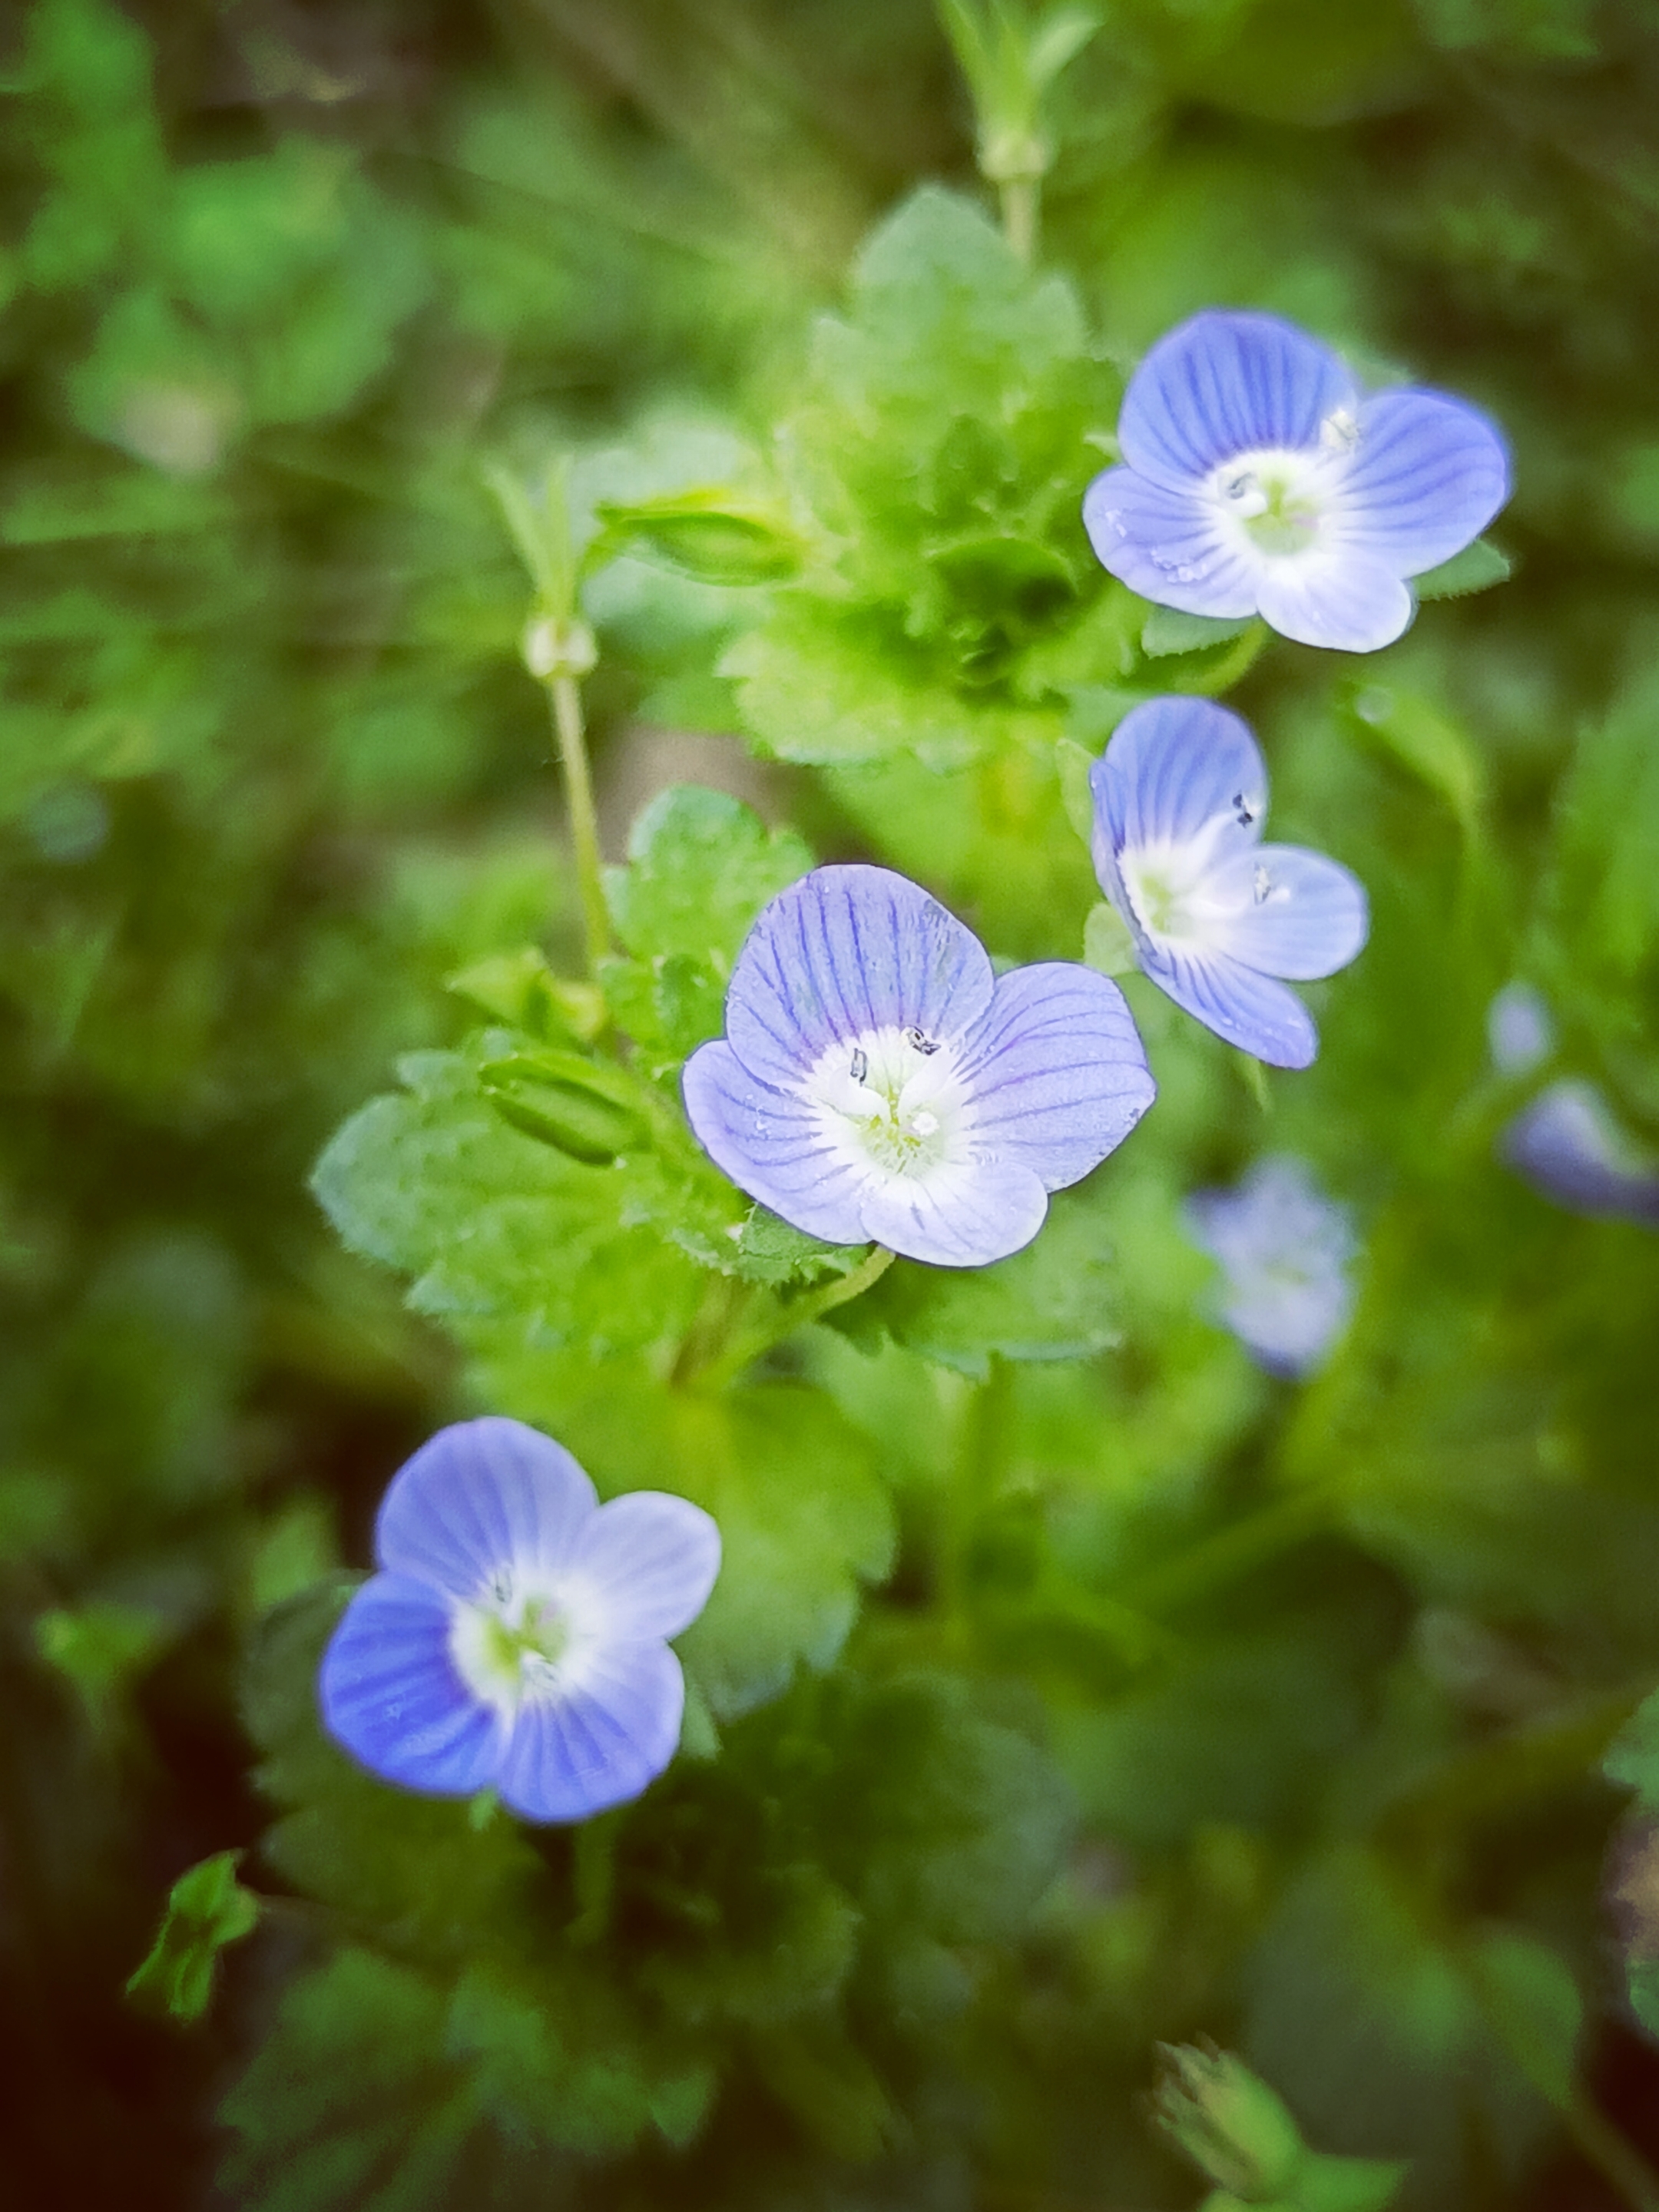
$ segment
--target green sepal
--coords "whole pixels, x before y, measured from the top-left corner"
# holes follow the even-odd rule
[[[1068,821],[1085,846],[1091,845],[1093,831],[1093,803],[1090,776],[1097,757],[1070,738],[1062,737],[1055,742],[1054,753],[1063,804]]]
[[[261,1899],[238,1882],[235,1873],[242,1854],[233,1850],[218,1854],[193,1866],[173,1885],[163,1919],[151,1950],[125,1984],[126,1993],[139,2002],[186,2023],[202,2018],[210,2001],[216,1963],[220,1951],[249,1936],[259,1921]]]
[[[1085,964],[1110,978],[1135,972],[1139,965],[1133,935],[1127,923],[1109,902],[1103,900],[1092,907],[1085,922],[1083,958]]]

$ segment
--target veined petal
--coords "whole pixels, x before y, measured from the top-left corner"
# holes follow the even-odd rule
[[[817,1062],[828,1046],[886,1025],[918,1027],[931,1036],[954,1036],[969,1026],[989,1000],[994,975],[977,939],[920,886],[891,872],[863,865],[817,868],[775,898],[757,918],[738,956],[726,999],[726,1040],[748,1073],[762,1081],[787,1088]]]
[[[1293,846],[1264,845],[1252,854],[1237,855],[1216,872],[1213,901],[1226,918],[1215,923],[1215,936],[1234,958],[1270,976],[1308,981],[1329,975],[1357,957],[1369,934],[1368,902],[1362,884],[1346,868],[1324,855]]]
[[[326,1730],[359,1762],[382,1778],[428,1794],[466,1796],[491,1783],[505,1739],[499,1713],[473,1696],[456,1669],[449,1647],[454,1610],[448,1600],[425,1583],[382,1573],[356,1591],[325,1652],[319,1679],[319,1707]]]
[[[1412,595],[1396,572],[1371,553],[1338,543],[1321,550],[1269,562],[1260,588],[1259,612],[1280,635],[1310,646],[1355,652],[1374,651],[1394,641],[1407,628],[1415,608]]]
[[[1616,1218],[1659,1228],[1659,1164],[1644,1154],[1618,1122],[1600,1090],[1583,1079],[1564,1079],[1547,1086],[1509,1125],[1500,1141],[1500,1154],[1539,1191],[1568,1210],[1593,1217]]]
[[[1191,483],[1241,453],[1268,448],[1317,448],[1327,419],[1357,408],[1356,388],[1334,353],[1277,316],[1209,310],[1192,318],[1155,343],[1130,379],[1117,431],[1124,459],[1134,471],[1172,488]]]
[[[1236,714],[1207,700],[1174,695],[1145,702],[1125,716],[1091,774],[1097,848],[1103,836],[1113,850],[1185,843],[1212,831],[1214,856],[1255,846],[1267,803],[1268,786],[1265,763],[1249,726]]]
[[[494,1784],[507,1807],[532,1822],[574,1821],[637,1796],[668,1765],[679,1741],[684,1700],[684,1678],[678,1658],[664,1643],[606,1644],[588,1661],[579,1685],[520,1704],[495,1776]]]
[[[1364,402],[1358,419],[1358,439],[1338,489],[1329,526],[1335,542],[1375,557],[1399,576],[1413,576],[1449,559],[1474,539],[1506,502],[1510,491],[1508,453],[1498,431],[1479,410],[1462,402],[1433,392],[1411,390],[1381,392]]]
[[[865,1239],[860,1207],[865,1177],[828,1144],[812,1109],[797,1095],[755,1079],[728,1042],[715,1040],[699,1048],[684,1066],[682,1085],[688,1118],[703,1148],[733,1182],[803,1232],[842,1244]]]
[[[581,1531],[573,1569],[592,1600],[592,1617],[608,1641],[656,1641],[681,1633],[702,1611],[720,1570],[721,1549],[719,1528],[710,1515],[681,1497],[654,1492],[636,1492],[616,1498],[600,1507]]]
[[[1144,598],[1160,605],[1222,618],[1242,617],[1256,612],[1261,562],[1228,533],[1216,508],[1189,485],[1170,486],[1129,468],[1116,468],[1095,478],[1085,497],[1082,517],[1094,551],[1108,571]]]
[[[1302,1002],[1282,984],[1220,951],[1159,947],[1143,955],[1143,965],[1149,978],[1184,1009],[1226,1041],[1268,1064],[1288,1069],[1310,1066],[1318,1050],[1317,1030]]]
[[[925,1179],[896,1176],[870,1184],[862,1199],[863,1234],[905,1257],[945,1267],[977,1267],[1006,1257],[1033,1241],[1047,1214],[1048,1197],[1042,1178],[1022,1160],[984,1158],[937,1170]]]
[[[571,1455],[551,1439],[517,1420],[493,1415],[445,1427],[420,1448],[395,1475],[382,1501],[375,1527],[376,1557],[383,1568],[461,1596],[474,1596],[507,1566],[556,1571],[568,1560],[582,1526],[598,1504],[592,1484]]]
[[[971,1139],[975,1149],[1027,1165],[1050,1192],[1085,1176],[1122,1140],[1152,1102],[1156,1091],[1139,1037],[1121,992],[1108,978],[1080,965],[1057,963],[1024,967],[998,980],[991,1007],[963,1046],[963,1077],[972,1095]]]

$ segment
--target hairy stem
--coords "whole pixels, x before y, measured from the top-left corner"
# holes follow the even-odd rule
[[[756,1359],[839,1305],[849,1302],[872,1286],[891,1265],[896,1255],[886,1248],[876,1244],[864,1261],[848,1273],[781,1304],[765,1324],[737,1338],[726,1349],[696,1369],[695,1379],[700,1389],[716,1389],[726,1387]]]
[[[593,975],[611,949],[607,913],[605,901],[596,810],[586,750],[580,685],[574,676],[558,673],[548,684],[551,713],[566,782],[589,970]]]

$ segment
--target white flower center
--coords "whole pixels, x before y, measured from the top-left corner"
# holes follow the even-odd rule
[[[1313,550],[1330,514],[1337,479],[1358,438],[1358,425],[1350,411],[1338,409],[1322,424],[1319,446],[1305,449],[1261,449],[1241,453],[1212,471],[1206,489],[1229,533],[1255,554],[1276,558],[1291,557]]]
[[[574,1669],[577,1625],[566,1595],[543,1583],[530,1583],[504,1568],[487,1592],[473,1601],[457,1606],[450,1636],[450,1653],[464,1681],[477,1697],[512,1716],[524,1701],[555,1696],[569,1686]]]
[[[1259,860],[1245,878],[1234,867],[1220,872],[1218,848],[1231,828],[1246,829],[1261,817],[1263,803],[1261,793],[1241,791],[1232,798],[1229,812],[1213,817],[1194,836],[1182,841],[1164,840],[1125,848],[1118,854],[1118,866],[1133,921],[1144,936],[1161,945],[1194,950],[1224,946],[1231,925],[1245,906],[1282,902],[1290,894],[1285,886],[1275,882],[1267,862]]]
[[[954,1047],[917,1029],[889,1025],[830,1046],[807,1075],[803,1087],[827,1146],[840,1158],[885,1176],[926,1178],[939,1168],[964,1161],[966,1091],[958,1074]]]

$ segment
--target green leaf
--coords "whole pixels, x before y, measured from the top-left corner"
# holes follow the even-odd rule
[[[1056,1195],[1038,1237],[1024,1250],[987,1267],[969,1271],[935,1269],[901,1261],[866,1296],[828,1317],[857,1341],[868,1341],[884,1331],[896,1341],[944,1365],[981,1380],[994,1354],[1018,1361],[1052,1361],[1086,1357],[1117,1340],[1114,1314],[1116,1278],[1106,1187],[1102,1183]]]
[[[1439,797],[1467,835],[1477,826],[1485,804],[1486,773],[1484,762],[1469,737],[1443,713],[1420,696],[1385,685],[1369,684],[1355,687],[1346,701],[1352,726],[1371,745]]]
[[[606,894],[617,933],[629,951],[649,961],[676,955],[713,963],[727,973],[750,927],[763,906],[811,868],[811,855],[798,835],[788,830],[769,830],[750,808],[726,794],[693,785],[674,785],[659,793],[636,819],[629,836],[628,866],[607,871]]]
[[[1583,2027],[1583,2002],[1573,1976],[1558,1954],[1534,1937],[1514,1928],[1489,1927],[1477,1931],[1468,1949],[1468,1967],[1483,2009],[1504,2046],[1528,2082],[1558,2111],[1568,2111],[1574,2099],[1578,2046]]]
[[[936,679],[914,652],[902,655],[834,608],[824,608],[799,593],[784,593],[769,619],[729,647],[720,665],[720,674],[736,680],[738,705],[746,729],[778,759],[816,766],[847,766],[913,751],[933,769],[958,768],[1000,743],[1007,727],[1006,710],[963,695]]]
[[[447,2051],[445,1993],[425,1975],[361,1949],[349,1948],[289,1984],[269,2038],[221,2106],[220,2120],[236,2139],[220,2172],[226,2198],[253,2212],[428,2212],[477,2198],[500,2175],[480,2133],[478,2104],[463,2068]],[[467,2182],[456,2197],[449,2191],[465,2172]]]
[[[595,510],[605,530],[605,544],[645,552],[689,575],[715,585],[742,586],[781,581],[797,574],[802,564],[804,547],[782,514],[718,487],[688,489],[632,501],[601,501]]]
[[[34,1625],[35,1643],[41,1656],[72,1684],[94,1720],[106,1718],[125,1689],[144,1671],[171,1637],[170,1624],[154,1610],[112,1601],[94,1600],[76,1607],[54,1608],[39,1615]]]
[[[774,1287],[817,1281],[826,1276],[848,1274],[866,1260],[868,1245],[842,1246],[831,1244],[800,1231],[762,1206],[755,1205],[745,1219],[736,1244],[736,1270],[744,1279]]]
[[[1478,538],[1449,560],[1411,579],[1411,587],[1419,602],[1469,595],[1507,580],[1512,573],[1512,562],[1486,538]]]
[[[200,1863],[183,1875],[170,1890],[166,1914],[151,1951],[125,1984],[127,1994],[183,2021],[199,2020],[209,2006],[218,1953],[252,1933],[259,1918],[260,1899],[235,1879],[240,1852],[226,1851]]]
[[[890,1506],[872,1471],[871,1445],[818,1394],[793,1386],[768,1383],[715,1398],[667,1397],[623,1404],[612,1396],[592,1400],[566,1421],[562,1434],[608,1487],[650,1486],[672,1468],[672,1486],[708,1510],[720,1526],[723,1551],[721,1573],[706,1610],[678,1644],[717,1718],[723,1721],[780,1693],[799,1663],[819,1670],[832,1664],[854,1623],[860,1583],[878,1580],[890,1566],[894,1534]]]
[[[1224,618],[1194,614],[1163,605],[1153,605],[1147,615],[1140,634],[1141,650],[1150,658],[1161,658],[1203,650],[1243,635],[1256,617]]]

